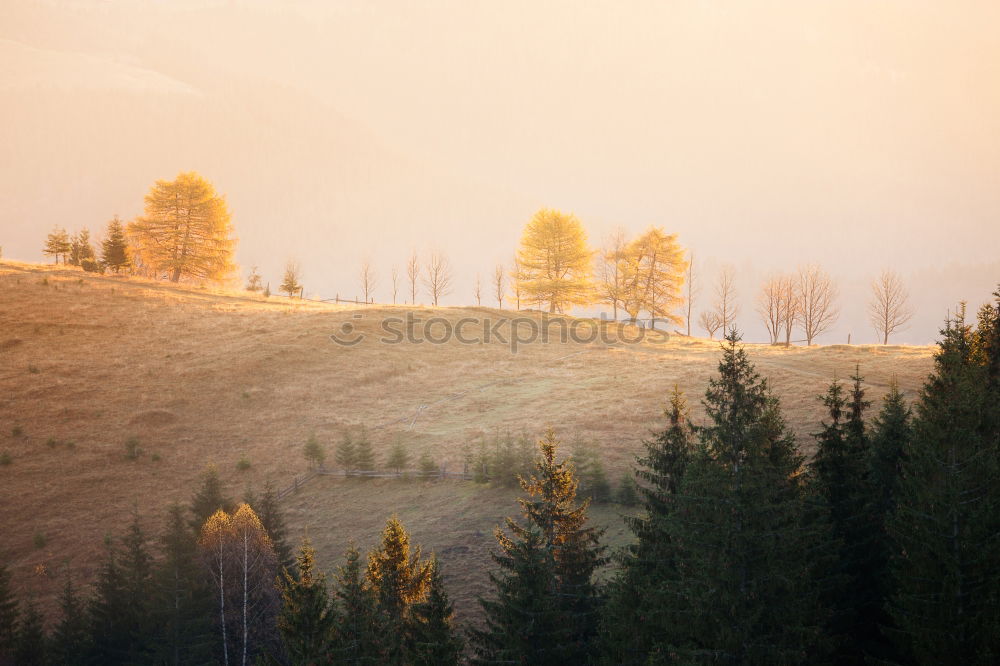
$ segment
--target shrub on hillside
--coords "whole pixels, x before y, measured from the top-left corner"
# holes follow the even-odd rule
[[[419,470],[421,477],[426,478],[430,478],[436,476],[439,471],[436,463],[431,456],[429,452],[424,451],[421,456],[418,462]]]
[[[138,458],[142,452],[140,448],[140,441],[138,437],[132,436],[127,439],[125,443],[125,457],[130,460],[134,460]]]
[[[103,265],[94,259],[90,258],[81,259],[81,267],[85,272],[98,273],[103,273]]]
[[[616,496],[616,500],[619,504],[630,507],[638,505],[640,499],[639,497],[638,486],[631,471],[627,471],[623,474]]]

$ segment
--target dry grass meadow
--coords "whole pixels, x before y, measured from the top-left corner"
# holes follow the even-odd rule
[[[515,313],[488,308],[350,307],[257,298],[247,294],[88,274],[66,268],[1,262],[0,267],[0,453],[10,454],[11,463],[0,467],[0,554],[37,599],[50,610],[67,566],[77,580],[89,580],[97,568],[104,535],[121,533],[135,507],[156,533],[168,503],[188,501],[206,464],[215,464],[234,497],[269,478],[282,487],[307,469],[300,447],[311,433],[327,444],[329,454],[344,428],[368,427],[379,456],[400,436],[415,457],[426,450],[451,470],[461,470],[465,445],[498,428],[535,435],[551,424],[564,441],[587,439],[599,447],[614,481],[641,450],[641,439],[661,425],[664,402],[675,383],[690,397],[694,419],[701,418],[700,398],[719,358],[718,342],[677,337],[664,344],[609,345],[554,341],[523,346],[515,355],[502,343],[383,344],[376,341],[382,316],[505,318]],[[284,502],[294,541],[307,533],[318,548],[321,565],[332,570],[350,539],[369,548],[387,516],[398,512],[417,543],[440,554],[460,613],[473,617],[475,594],[484,592],[492,528],[516,509],[513,491],[458,481],[345,480],[321,476]],[[873,400],[882,397],[893,374],[911,399],[930,370],[932,347],[832,345],[789,349],[748,345],[759,372],[770,378],[806,453],[822,413],[816,397],[834,376],[847,378],[859,364]],[[621,544],[627,536],[615,506],[595,507],[593,520],[609,527],[608,543]],[[337,346],[328,338],[348,321],[368,337],[355,347]],[[127,460],[124,445],[131,436],[139,438],[142,456]],[[250,470],[236,470],[242,456],[251,462]]]

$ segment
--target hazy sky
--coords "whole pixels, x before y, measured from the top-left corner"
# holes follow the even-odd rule
[[[875,339],[863,314],[868,280],[885,266],[902,272],[921,311],[901,341],[930,342],[947,308],[963,297],[978,304],[1000,279],[1000,3],[899,1],[777,2],[352,2],[265,0],[249,2],[24,2],[5,0],[0,7],[0,239],[6,257],[38,261],[44,234],[54,226],[101,228],[111,215],[135,216],[152,181],[195,168],[227,194],[240,240],[238,259],[245,268],[256,263],[275,285],[285,258],[296,257],[304,267],[307,291],[327,296],[357,294],[359,259],[369,255],[382,273],[377,296],[389,299],[389,271],[411,250],[445,249],[458,269],[452,303],[470,303],[474,276],[511,257],[524,222],[542,204],[572,211],[583,220],[595,245],[617,224],[635,234],[652,223],[677,233],[703,267],[697,311],[708,304],[714,272],[724,262],[737,266],[747,337],[761,339],[753,301],[761,276],[808,261],[820,262],[841,281],[843,317],[824,342]]]

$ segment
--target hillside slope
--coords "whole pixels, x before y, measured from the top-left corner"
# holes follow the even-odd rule
[[[718,342],[681,338],[662,343],[604,345],[557,341],[524,345],[514,353],[503,342],[383,344],[378,340],[385,317],[441,318],[430,331],[435,335],[469,317],[466,335],[519,313],[484,308],[348,307],[256,297],[167,284],[88,275],[75,270],[4,262],[0,264],[0,452],[10,453],[12,464],[0,467],[0,554],[49,608],[66,564],[79,580],[90,580],[96,568],[103,535],[120,533],[136,506],[154,533],[169,502],[187,503],[206,464],[215,464],[234,497],[270,478],[283,487],[307,469],[300,446],[313,433],[331,449],[344,429],[368,428],[380,460],[395,437],[403,440],[415,458],[425,450],[451,471],[461,471],[465,445],[499,428],[536,435],[550,423],[564,441],[589,440],[598,446],[614,480],[631,463],[647,433],[659,426],[667,394],[676,383],[689,396],[695,421],[702,417],[699,400],[718,360]],[[387,516],[396,511],[409,523],[415,540],[440,552],[462,612],[472,611],[474,593],[483,591],[492,526],[515,509],[514,492],[462,482],[341,481],[325,476],[286,501],[295,541],[307,532],[318,545],[321,564],[332,569],[350,538],[367,548]],[[932,347],[835,346],[785,349],[750,345],[751,358],[772,382],[805,451],[822,414],[816,397],[834,376],[847,378],[858,363],[874,401],[883,394],[893,374],[911,399],[930,369]],[[597,521],[610,527],[612,544],[626,538],[614,507],[600,507]],[[367,337],[355,346],[338,346],[329,338],[348,323]],[[143,453],[136,461],[124,457],[124,442],[137,436]],[[243,456],[253,464],[246,472],[234,467]],[[37,548],[34,536],[43,534],[47,544]]]

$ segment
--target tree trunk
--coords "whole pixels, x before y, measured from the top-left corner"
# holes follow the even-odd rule
[[[219,578],[220,600],[220,616],[222,633],[224,660],[224,664],[228,666],[228,641],[226,627],[225,607],[224,598],[224,588],[223,559],[220,551],[219,560]],[[221,545],[218,547],[221,549]]]

